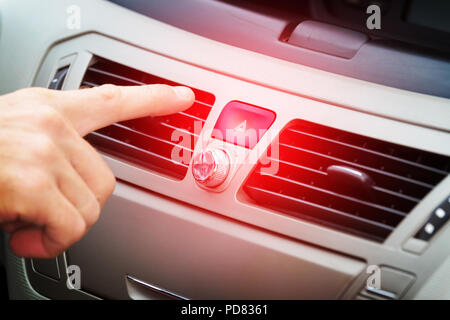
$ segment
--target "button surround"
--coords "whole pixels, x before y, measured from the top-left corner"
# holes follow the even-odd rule
[[[251,149],[255,146],[270,127],[275,120],[276,116],[275,112],[261,107],[238,101],[231,101],[225,105],[216,123],[212,134],[213,138],[225,141],[229,143]]]

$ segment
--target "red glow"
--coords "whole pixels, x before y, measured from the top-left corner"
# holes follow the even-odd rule
[[[215,127],[219,132],[214,133],[214,137],[228,142],[248,148],[253,148],[274,121],[276,116],[273,111],[252,105],[237,101],[232,101],[225,106],[216,123]]]

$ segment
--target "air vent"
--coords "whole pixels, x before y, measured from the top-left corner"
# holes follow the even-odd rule
[[[187,172],[189,160],[191,158],[198,135],[198,129],[194,133],[194,128],[202,128],[215,100],[214,95],[197,89],[192,88],[197,99],[191,108],[173,115],[156,117],[148,117],[117,123],[101,129],[86,136],[87,140],[99,150],[138,165],[181,180]],[[145,73],[111,61],[97,58],[96,62],[88,68],[83,79],[81,87],[95,87],[103,84],[128,85],[139,85],[159,83],[173,85],[181,85],[180,84]],[[190,140],[190,144],[183,141],[180,145],[181,139]],[[173,135],[175,129],[179,134]],[[176,158],[171,156],[177,154]]]
[[[312,123],[298,120],[283,130],[279,137],[279,157],[275,157],[274,145],[268,152],[268,158],[280,165],[275,175],[264,170],[263,161],[258,164],[244,185],[244,190],[255,203],[286,214],[376,241],[382,242],[427,193],[450,172],[450,158],[444,156],[402,146]]]

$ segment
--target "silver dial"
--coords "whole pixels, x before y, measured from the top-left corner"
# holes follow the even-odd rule
[[[208,187],[216,187],[223,183],[226,179],[228,175],[230,168],[230,160],[228,154],[224,150],[220,149],[214,149],[210,148],[212,149],[207,149],[196,155],[193,160],[192,171],[195,181],[201,185]]]

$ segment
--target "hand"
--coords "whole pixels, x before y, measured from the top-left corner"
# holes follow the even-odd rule
[[[105,85],[97,88],[69,91],[57,91],[40,88],[23,89],[0,97],[0,227],[5,231],[11,233],[10,246],[15,255],[27,257],[47,258],[56,256],[80,239],[98,219],[101,208],[115,187],[115,177],[101,157],[82,137],[90,132],[118,121],[152,115],[164,115],[181,111],[192,105],[195,96],[190,88],[159,85],[128,87]]]

